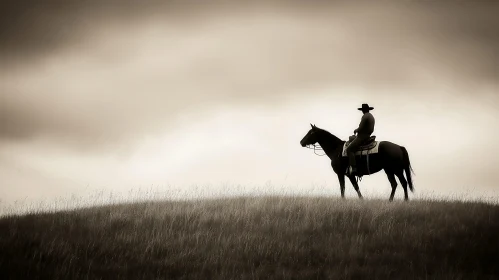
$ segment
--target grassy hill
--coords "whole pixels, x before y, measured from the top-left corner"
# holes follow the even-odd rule
[[[261,198],[241,198],[184,202],[156,202],[100,207],[61,212],[7,217],[0,219],[0,279],[250,279],[499,279],[499,207],[483,203],[419,201],[389,203],[377,200],[345,200],[326,198],[294,197],[265,197]]]

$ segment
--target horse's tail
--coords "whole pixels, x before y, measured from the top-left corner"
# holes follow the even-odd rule
[[[408,152],[406,148],[405,147],[401,147],[401,148],[403,152],[403,162],[404,168],[406,175],[409,187],[412,192],[414,192],[413,182],[412,177],[412,175],[414,172],[411,165]]]

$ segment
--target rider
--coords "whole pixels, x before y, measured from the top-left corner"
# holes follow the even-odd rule
[[[348,173],[351,175],[356,175],[357,171],[355,159],[355,151],[370,137],[374,130],[375,120],[373,116],[369,111],[375,109],[367,104],[362,104],[362,107],[357,109],[362,111],[363,115],[358,128],[354,130],[354,134],[358,134],[355,138],[349,145],[346,150],[348,155],[350,168]]]

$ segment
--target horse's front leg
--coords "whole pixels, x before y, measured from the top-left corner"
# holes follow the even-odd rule
[[[348,176],[349,179],[357,193],[359,198],[362,199],[363,199],[363,197],[359,189],[359,186],[354,176]]]
[[[338,174],[337,175],[339,180],[340,186],[341,196],[344,200],[345,196],[345,175],[341,173],[340,173]]]

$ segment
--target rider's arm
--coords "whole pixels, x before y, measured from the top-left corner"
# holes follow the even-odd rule
[[[359,130],[362,130],[362,128],[366,127],[367,123],[367,119],[365,115],[362,116],[362,117],[358,128],[354,130],[354,133],[358,133]]]

